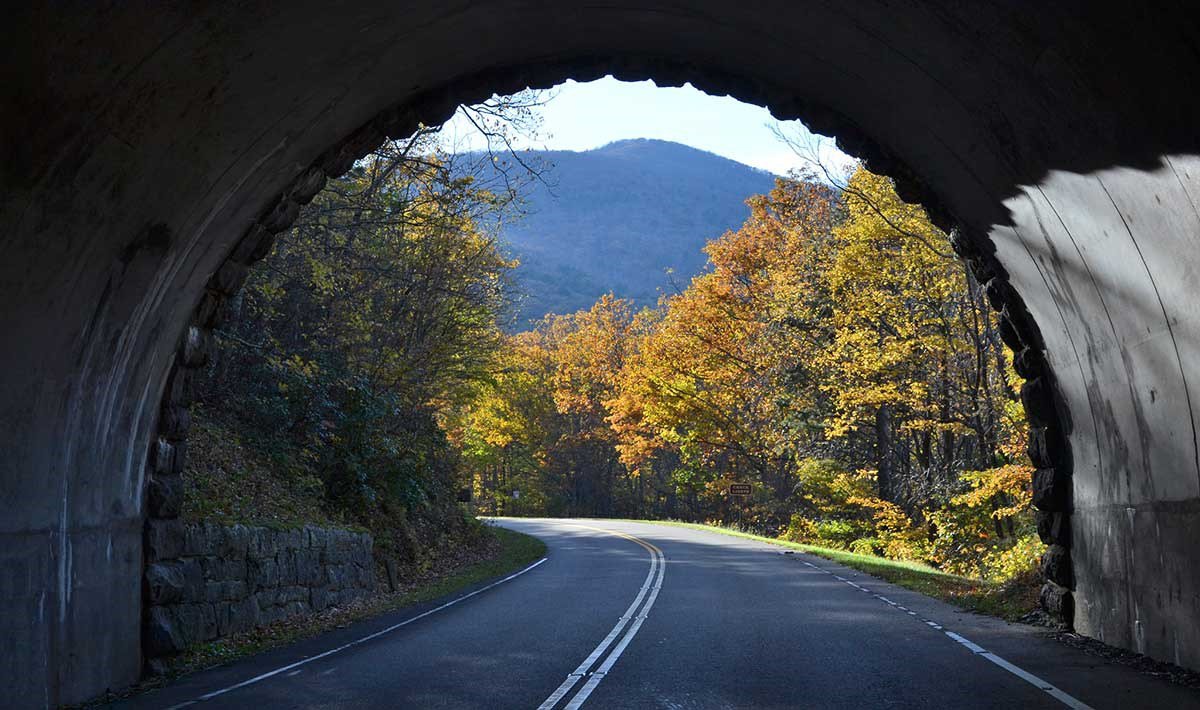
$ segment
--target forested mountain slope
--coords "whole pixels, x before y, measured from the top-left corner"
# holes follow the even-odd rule
[[[515,329],[527,329],[529,321],[550,313],[567,313],[587,308],[601,295],[609,291],[643,305],[653,305],[662,290],[669,290],[672,277],[682,289],[703,267],[706,258],[701,249],[707,241],[741,225],[749,213],[744,201],[752,195],[769,192],[775,177],[769,173],[689,146],[660,140],[638,139],[615,142],[589,151],[534,151],[521,156],[528,164],[542,166],[542,181],[536,181],[525,190],[524,217],[504,223],[500,232],[510,254],[522,262],[515,275],[523,295]]]

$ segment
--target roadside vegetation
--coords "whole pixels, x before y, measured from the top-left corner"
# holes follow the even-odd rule
[[[975,612],[1015,621],[1027,619],[1037,603],[1039,581],[1033,568],[1002,581],[991,581],[955,575],[922,563],[851,552],[841,549],[801,543],[759,535],[735,528],[675,521],[640,520],[636,522],[684,527],[754,540],[793,549],[824,558],[866,573],[878,578]]]
[[[523,190],[541,169],[510,152],[511,162],[489,151],[454,154],[430,127],[403,141],[389,141],[323,190],[255,271],[231,307],[198,391],[185,489],[184,518],[288,527],[312,523],[371,531],[379,561],[408,581],[454,567],[464,554],[500,548],[473,514],[616,517],[683,521],[728,527],[821,554],[930,594],[1009,617],[1032,607],[1041,544],[1035,532],[1020,386],[984,292],[921,207],[900,201],[890,181],[859,167],[844,182],[803,172],[779,179],[767,194],[750,197],[746,223],[706,245],[707,269],[648,308],[609,293],[578,313],[545,316],[531,331],[511,332],[521,300],[511,276],[518,263],[500,244],[502,226],[520,217]],[[528,94],[464,108],[480,132],[507,148],[509,132],[535,127],[538,95]]]
[[[489,374],[503,342],[502,329],[512,316],[510,273],[516,262],[501,254],[494,227],[519,209],[519,188],[536,173],[524,168],[510,177],[490,152],[461,157],[446,149],[436,128],[423,128],[407,140],[388,141],[341,177],[330,181],[250,275],[243,290],[230,303],[191,410],[193,429],[185,474],[184,519],[285,527],[318,524],[371,532],[378,564],[388,566],[388,577],[415,578],[459,558],[464,549],[486,549],[495,542],[461,501],[459,456],[439,424],[439,412],[461,407]],[[491,139],[503,141],[508,132],[531,126],[536,93],[460,109]],[[487,180],[477,177],[485,163]]]
[[[771,193],[749,199],[751,214],[743,226],[708,244],[708,269],[654,307],[640,310],[610,294],[580,313],[548,316],[533,330],[508,336],[497,353],[492,377],[480,383],[467,405],[444,420],[483,511],[499,514],[673,519],[740,527],[764,536],[879,559],[918,563],[959,585],[1033,584],[1041,546],[1034,524],[1020,385],[983,290],[954,255],[950,236],[935,228],[920,206],[902,203],[889,181],[860,167],[844,185],[832,186],[810,174],[778,180]],[[736,483],[749,487],[746,497],[730,493]]]

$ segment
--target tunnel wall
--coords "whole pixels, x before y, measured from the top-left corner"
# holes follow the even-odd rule
[[[35,4],[11,11],[1,39],[0,200],[0,513],[0,634],[13,640],[0,681],[31,706],[76,701],[135,680],[140,670],[141,544],[146,482],[169,370],[182,353],[197,304],[235,246],[317,162],[346,160],[327,151],[369,147],[372,136],[356,133],[378,116],[405,126],[416,103],[429,123],[443,119],[457,102],[569,78],[655,78],[766,105],[780,118],[802,118],[901,183],[906,197],[935,204],[939,215],[962,225],[974,250],[989,255],[1036,320],[1036,351],[1052,367],[1054,408],[1071,450],[1068,536],[1073,562],[1068,567],[1080,631],[1167,660],[1200,668],[1198,597],[1200,502],[1193,411],[1198,326],[1191,293],[1197,267],[1196,156],[1200,154],[1200,25],[1186,2],[1116,8],[1084,2],[976,4],[931,0],[898,7],[887,2],[646,2],[622,6],[525,0],[449,4],[361,2],[347,8],[300,0],[285,6],[251,1],[232,8]]]
[[[1193,293],[1200,263],[1196,256],[1200,241],[1200,160],[1194,155],[1163,156],[1160,165],[1147,171],[1113,167],[1085,175],[1056,171],[1008,201],[1013,224],[993,227],[992,236],[1000,257],[1051,343],[1048,354],[1070,413],[1074,477],[1072,515],[1076,630],[1086,635],[1190,668],[1200,668],[1200,560],[1194,542],[1200,538],[1200,482],[1194,400],[1200,380],[1200,311]]]

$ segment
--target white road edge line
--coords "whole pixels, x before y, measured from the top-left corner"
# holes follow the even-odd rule
[[[943,630],[944,634],[973,652],[978,656],[987,660],[1052,696],[1068,707],[1078,710],[1093,710],[1090,706],[1068,694],[1050,683],[1009,662],[1003,658],[977,645],[957,633]]]
[[[327,651],[300,660],[227,687],[199,696],[198,701],[206,701],[237,689],[245,687],[312,662],[332,655],[387,634],[411,623],[431,615],[518,577],[546,562],[548,558],[544,557],[519,571],[479,589],[454,599],[439,606],[381,630]],[[174,707],[180,707],[197,701],[193,700]]]
[[[934,621],[920,617],[913,611],[905,609],[907,613],[914,616],[936,630],[942,631],[945,635],[974,653],[1045,692],[1063,704],[1075,710],[1094,710],[1093,708],[1050,683],[1030,673],[958,634],[945,629]],[[892,606],[893,608],[904,609],[895,602],[877,594],[872,594],[873,597]],[[837,576],[838,579],[853,587],[867,591],[853,582]],[[806,561],[804,564],[831,575],[831,572]]]

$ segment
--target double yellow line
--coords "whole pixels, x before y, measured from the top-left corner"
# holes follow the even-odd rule
[[[649,542],[622,532],[571,522],[566,524],[624,538],[641,546],[650,553],[650,567],[645,580],[633,601],[609,633],[588,656],[539,707],[539,710],[552,710],[582,680],[584,684],[565,705],[565,710],[575,710],[580,707],[609,671],[637,633],[659,594],[665,573],[665,556],[661,549]],[[616,640],[616,645],[609,649]]]

